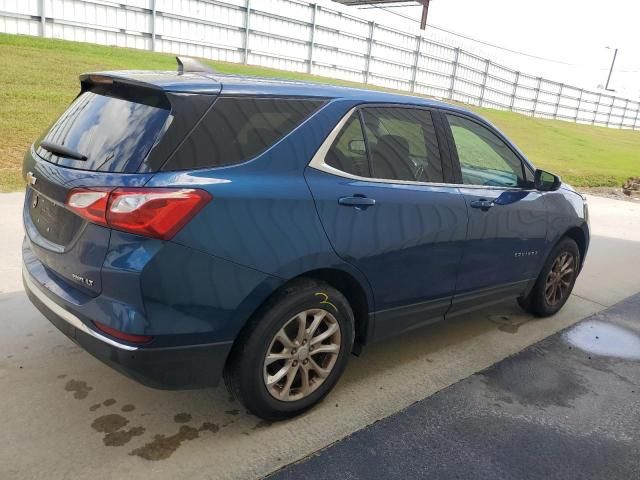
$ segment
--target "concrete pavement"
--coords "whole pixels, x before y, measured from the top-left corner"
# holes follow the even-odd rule
[[[19,248],[22,233],[20,224],[21,194],[0,195],[0,321],[4,329],[0,339],[0,469],[3,479],[91,477],[95,479],[124,477],[147,478],[254,478],[266,475],[485,368],[570,325],[640,291],[640,270],[629,267],[631,260],[640,258],[640,204],[590,197],[593,236],[590,254],[573,296],[562,311],[552,319],[536,320],[522,313],[515,304],[506,304],[459,318],[446,324],[433,325],[367,349],[363,357],[352,358],[343,379],[325,402],[299,419],[270,425],[244,413],[236,403],[230,401],[224,388],[182,392],[167,392],[148,389],[121,376],[82,351],[50,325],[28,302],[21,287]]]

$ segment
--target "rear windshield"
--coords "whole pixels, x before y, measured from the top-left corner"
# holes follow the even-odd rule
[[[322,100],[274,98],[236,97],[220,97],[182,146],[162,169],[173,170],[207,168],[240,163],[257,156],[295,128],[324,103]]]
[[[111,172],[135,172],[143,161],[162,132],[170,112],[168,100],[156,94],[134,94],[130,92],[125,95],[116,90],[108,91],[95,89],[81,93],[41,140],[64,147],[85,156],[87,160],[80,160],[64,157],[40,147],[38,151],[39,156],[50,162],[78,169]]]

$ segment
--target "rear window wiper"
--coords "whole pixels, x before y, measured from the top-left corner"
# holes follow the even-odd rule
[[[84,155],[74,150],[58,144],[46,141],[42,141],[39,146],[44,149],[56,155],[70,158],[83,161],[87,160],[87,156]]]

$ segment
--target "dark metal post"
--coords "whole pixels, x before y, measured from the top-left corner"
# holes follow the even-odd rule
[[[609,85],[612,74],[614,67],[618,51],[618,48],[616,48],[614,52],[614,54],[611,65],[606,84],[605,89],[605,90],[609,90]]]
[[[422,4],[423,6],[420,27],[421,30],[425,30],[427,21],[429,5],[430,4],[430,0],[422,0]]]

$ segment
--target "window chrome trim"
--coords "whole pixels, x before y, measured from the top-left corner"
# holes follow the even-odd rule
[[[494,186],[470,185],[459,183],[441,183],[385,179],[359,176],[345,172],[329,165],[325,161],[326,156],[338,135],[342,129],[354,113],[359,110],[362,106],[356,106],[349,110],[340,120],[332,130],[318,149],[307,166],[339,177],[360,181],[396,185],[409,185],[433,187],[450,187],[464,189],[475,189],[509,191],[522,191],[539,192],[535,189],[518,187]],[[405,108],[410,108],[412,105],[406,105]],[[386,105],[385,106],[393,107],[396,105]],[[522,160],[519,155],[515,155]]]
[[[460,184],[440,183],[400,180],[387,179],[368,177],[364,177],[348,173],[331,166],[324,162],[327,154],[341,130],[355,112],[359,110],[359,107],[353,107],[340,120],[329,134],[317,151],[307,166],[320,171],[345,178],[360,181],[389,184],[412,185],[421,186],[460,187]],[[406,106],[407,109],[412,106]]]

